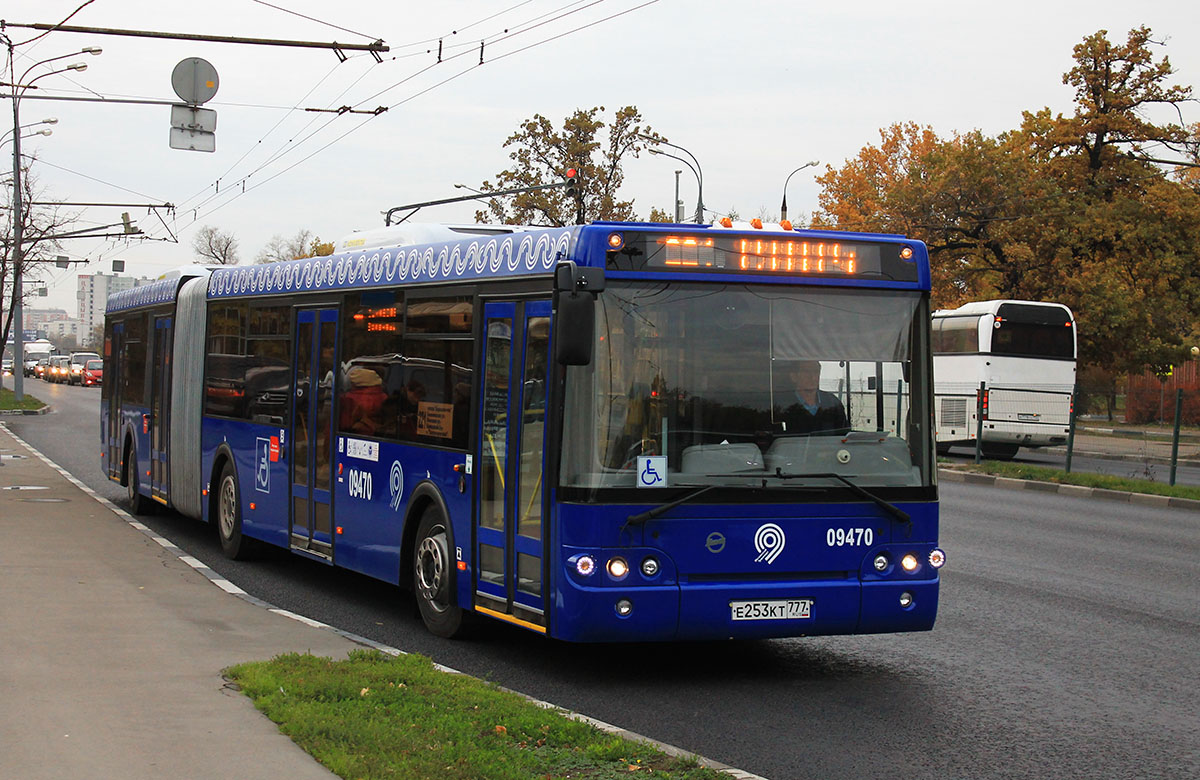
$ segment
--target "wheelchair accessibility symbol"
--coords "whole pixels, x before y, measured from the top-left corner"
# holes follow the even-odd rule
[[[667,461],[666,456],[638,456],[637,461],[637,487],[641,488],[660,487],[666,487]]]

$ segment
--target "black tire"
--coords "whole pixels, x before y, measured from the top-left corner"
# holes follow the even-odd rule
[[[431,506],[424,510],[419,523],[413,554],[413,589],[422,619],[429,631],[437,636],[445,638],[460,638],[468,632],[470,616],[460,607],[452,603],[452,584],[455,572],[455,563],[449,552],[451,543],[449,531],[438,508]]]
[[[1019,449],[1019,445],[1013,444],[1004,444],[993,443],[982,445],[981,450],[982,457],[991,460],[1012,460],[1017,454]]]
[[[131,514],[141,515],[150,514],[152,507],[150,501],[138,491],[139,475],[139,470],[136,447],[131,445],[125,467],[125,478]]]
[[[231,463],[227,461],[224,465],[217,485],[214,520],[218,538],[225,556],[233,560],[245,560],[252,556],[253,549],[253,541],[243,536],[243,532],[239,490],[235,472]]]

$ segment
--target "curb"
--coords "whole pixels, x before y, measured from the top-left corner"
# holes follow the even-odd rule
[[[90,497],[120,517],[133,528],[142,533],[225,592],[276,614],[296,620],[306,625],[335,633],[351,641],[393,656],[406,655],[407,652],[284,609],[251,595],[164,537],[160,536],[122,508],[97,493],[5,426],[0,423],[5,433],[40,460]],[[674,746],[561,707],[515,690],[497,686],[501,689],[515,694],[540,707],[556,711],[571,719],[590,724],[601,731],[628,739],[648,744],[673,757],[693,759],[703,766],[726,773],[737,780],[768,780],[763,777],[724,764]],[[469,677],[466,673],[434,662],[432,666],[443,672]]]
[[[0,416],[44,415],[54,410],[49,405],[45,405],[37,410],[25,410],[21,409],[7,410],[0,410]]]
[[[1138,505],[1162,508],[1177,508],[1200,511],[1200,500],[1188,499],[1150,494],[1136,493],[1075,485],[1054,483],[995,476],[960,470],[938,468],[938,481],[957,482],[985,486],[1022,490],[1031,490],[1054,493],[1061,495],[1096,498]]]

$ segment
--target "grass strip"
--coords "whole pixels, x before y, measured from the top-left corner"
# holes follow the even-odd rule
[[[411,654],[394,657],[374,650],[357,650],[341,661],[304,654],[284,654],[269,661],[240,664],[224,671],[283,732],[327,768],[344,779],[400,778],[450,780],[557,778],[608,778],[649,776],[687,780],[729,780],[729,775],[699,765],[695,760],[672,757],[647,744],[625,740],[472,677],[437,671],[427,657]]]
[[[1200,500],[1200,487],[1179,485],[1171,486],[1167,483],[1083,472],[1068,473],[1056,468],[995,461],[984,461],[979,464],[955,464],[953,470],[981,473],[1002,477],[1074,485],[1118,491]]]
[[[22,402],[18,403],[15,400],[15,395],[14,391],[4,388],[0,388],[0,411],[25,410],[37,410],[45,406],[44,402],[25,392]]]

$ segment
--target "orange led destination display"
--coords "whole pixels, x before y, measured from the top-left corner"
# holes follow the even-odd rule
[[[862,273],[880,273],[880,251],[877,245],[855,242],[804,239],[786,240],[753,236],[710,237],[706,236],[668,236],[656,237],[656,246],[648,246],[647,266],[667,269],[792,274],[856,275]]]

